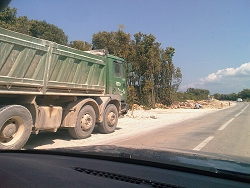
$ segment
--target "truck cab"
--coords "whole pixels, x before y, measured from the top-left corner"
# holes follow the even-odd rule
[[[107,55],[107,75],[106,92],[107,94],[120,95],[121,97],[121,111],[122,113],[126,113],[127,111],[127,106],[125,102],[127,98],[126,73],[125,63],[123,59],[115,56],[109,55]]]
[[[128,106],[126,103],[127,97],[127,93],[126,72],[126,67],[124,59],[113,55],[108,54],[106,50],[104,49],[97,49],[99,50],[95,50],[85,51],[85,52],[100,56],[103,61],[106,62],[106,89],[105,94],[108,95],[113,95],[120,96],[121,106],[121,112],[122,114],[126,114],[128,110]]]

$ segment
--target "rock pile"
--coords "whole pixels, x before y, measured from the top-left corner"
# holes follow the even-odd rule
[[[191,109],[198,108],[195,106],[199,106],[199,108],[222,108],[227,107],[233,104],[231,101],[221,101],[214,99],[210,100],[202,100],[200,101],[188,100],[184,102],[178,102],[173,104],[168,108],[176,109],[180,108],[187,109]]]
[[[191,100],[187,100],[184,102],[176,102],[174,103],[170,106],[168,106],[158,103],[155,104],[155,108],[164,109],[193,109],[197,108],[198,105],[200,109],[201,108],[216,108],[218,109],[230,106],[231,105],[233,105],[233,102],[231,101],[221,101],[214,99],[210,100],[203,100],[197,101]],[[147,109],[143,106],[135,104],[133,106],[134,110],[150,110],[148,109]]]

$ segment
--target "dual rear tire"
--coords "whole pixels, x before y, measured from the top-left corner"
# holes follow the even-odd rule
[[[93,130],[95,126],[96,118],[95,112],[92,106],[88,105],[86,105],[82,107],[82,108],[79,112],[77,117],[75,127],[69,128],[68,130],[70,135],[74,138],[83,139],[89,137],[93,131]]]
[[[118,111],[115,105],[113,104],[109,104],[106,108],[104,113],[103,122],[98,125],[98,128],[101,133],[105,133],[106,134],[114,132],[115,128],[116,129],[118,121]]]
[[[79,111],[76,122],[75,127],[69,128],[68,130],[71,137],[79,139],[83,139],[89,137],[93,131],[96,123],[96,115],[94,110],[92,106],[88,105],[86,105],[82,107],[83,108]],[[116,129],[118,121],[118,111],[115,105],[111,104],[109,104],[104,111],[103,122],[98,124],[98,128],[101,133],[105,133],[105,134],[113,132]]]

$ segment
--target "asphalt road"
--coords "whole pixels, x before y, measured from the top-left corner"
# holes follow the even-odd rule
[[[114,145],[121,146],[132,146],[155,147],[171,149],[178,149],[202,151],[223,154],[250,157],[250,108],[248,103],[242,102],[233,107],[203,116],[185,121],[180,123],[170,125],[154,130],[152,130],[142,135],[123,139],[119,141],[117,139]],[[114,144],[114,142],[105,144]]]

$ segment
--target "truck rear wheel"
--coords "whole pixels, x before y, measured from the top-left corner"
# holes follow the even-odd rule
[[[82,108],[79,112],[77,118],[75,127],[73,127],[68,129],[70,135],[74,138],[83,139],[89,137],[93,131],[94,127],[95,127],[96,117],[94,109],[89,105],[87,105],[83,107]]]
[[[32,128],[32,117],[28,109],[22,106],[18,105],[8,105],[10,106],[5,106],[0,109],[0,149],[21,149],[25,144],[29,138]]]
[[[103,122],[98,125],[98,128],[101,133],[109,133],[114,132],[115,128],[116,129],[118,121],[118,111],[115,105],[114,104],[110,104],[110,106],[109,104],[105,110],[104,115]]]

